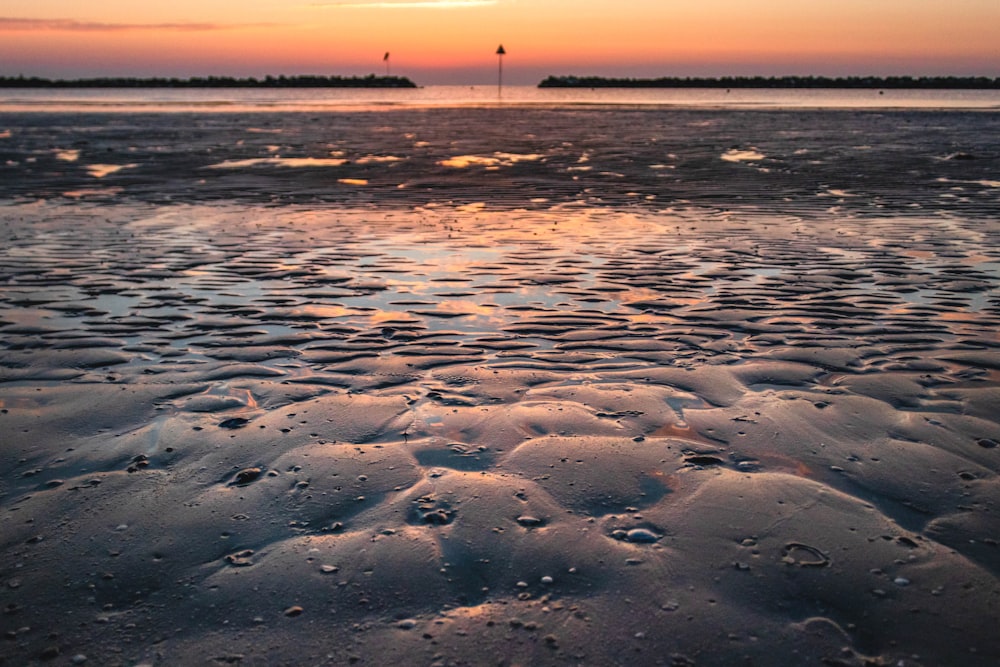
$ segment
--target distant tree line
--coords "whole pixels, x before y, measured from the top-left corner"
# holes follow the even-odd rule
[[[417,88],[416,84],[406,77],[392,76],[378,76],[372,74],[362,77],[350,77],[309,75],[287,76],[267,76],[261,79],[217,76],[186,78],[153,78],[107,77],[66,80],[55,80],[37,77],[0,77],[0,88]]]
[[[668,77],[654,78],[610,78],[595,76],[549,76],[538,84],[540,88],[744,88],[810,88],[845,89],[1000,89],[1000,78],[939,76],[927,77],[894,76],[890,77],[850,77],[834,78],[811,76],[693,78]]]

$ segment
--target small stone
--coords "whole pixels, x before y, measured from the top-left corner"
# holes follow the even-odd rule
[[[546,585],[550,585],[554,583],[554,579],[550,576],[543,576],[541,579],[541,583],[545,584]]]
[[[320,566],[320,571],[325,574],[335,573],[339,571],[339,568],[336,566],[325,564]]]
[[[661,536],[651,530],[644,528],[635,528],[626,532],[625,540],[631,543],[654,543],[660,540]]]
[[[516,518],[517,523],[525,527],[536,527],[542,525],[543,521],[536,517],[528,515],[523,515]]]
[[[903,587],[908,586],[911,582],[907,578],[902,577],[895,578],[893,583],[898,586]]]
[[[249,484],[259,478],[262,473],[261,468],[255,467],[251,467],[243,469],[236,473],[231,484],[240,486]]]
[[[75,654],[71,659],[71,663],[75,665],[79,665],[85,663],[88,659],[86,655],[82,654]]]
[[[288,617],[296,617],[302,614],[304,610],[301,606],[295,605],[284,610],[284,615]]]
[[[410,630],[414,628],[417,624],[415,620],[411,619],[405,619],[398,622],[397,625],[398,628],[404,630]]]

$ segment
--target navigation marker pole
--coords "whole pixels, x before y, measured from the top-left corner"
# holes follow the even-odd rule
[[[388,77],[390,74],[390,52],[385,52],[383,59],[386,69],[386,76]]]
[[[506,53],[506,52],[502,44],[497,47],[496,53],[498,57],[498,97],[502,96],[502,82],[503,66],[502,68],[503,57]]]

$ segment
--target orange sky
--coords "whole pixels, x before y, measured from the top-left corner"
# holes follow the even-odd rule
[[[825,75],[948,74],[1000,75],[1000,0],[587,0],[177,0],[149,3],[121,0],[4,0],[0,13],[0,74],[63,77],[112,75],[167,76],[385,73],[382,55],[389,50],[391,71],[423,83],[488,83],[495,77],[496,45],[506,46],[505,77],[509,83],[533,84],[547,74],[656,76],[821,74]]]

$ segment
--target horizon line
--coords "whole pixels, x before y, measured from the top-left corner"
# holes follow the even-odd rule
[[[546,82],[598,82],[645,83],[668,82],[729,82],[810,80],[820,82],[847,82],[863,80],[894,81],[914,81],[981,80],[1000,83],[1000,76],[981,74],[900,74],[880,75],[874,74],[826,75],[822,74],[738,75],[695,76],[689,75],[638,76],[602,75],[548,74],[533,84],[507,84],[512,87],[525,86],[537,86]],[[373,72],[362,74],[319,74],[315,73],[250,75],[210,74],[177,76],[173,75],[98,75],[67,77],[53,77],[22,73],[15,74],[0,74],[0,81],[7,83],[31,81],[56,84],[81,83],[95,83],[104,81],[178,83],[215,81],[257,83],[266,83],[278,81],[301,81],[313,79],[334,81],[371,80],[401,81],[406,80],[420,87],[425,87],[404,74],[380,74]],[[462,86],[477,85],[496,85],[496,79],[472,83],[428,84],[433,86],[448,85]]]

